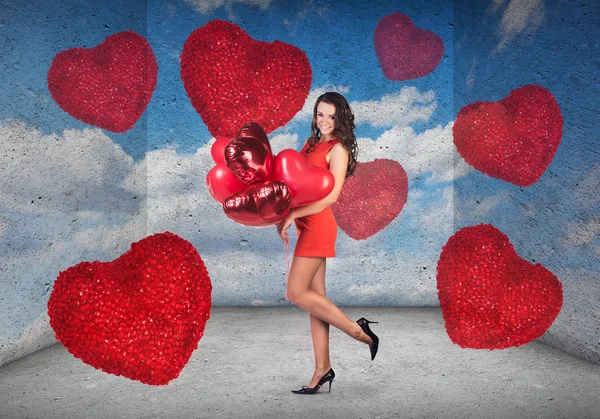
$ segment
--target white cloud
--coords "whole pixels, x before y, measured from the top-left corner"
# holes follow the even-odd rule
[[[564,237],[562,239],[562,243],[574,246],[578,246],[587,245],[600,238],[600,217],[596,217],[589,220],[578,222],[566,221],[563,230]]]
[[[186,4],[187,3],[196,9],[200,14],[207,15],[222,7],[226,7],[227,10],[230,11],[233,4],[237,3],[260,7],[262,9],[266,9],[270,4],[273,0],[186,0]]]
[[[136,167],[130,157],[116,144],[99,129],[65,130],[62,135],[44,135],[20,122],[0,125],[0,177],[2,181],[0,188],[0,206],[20,213],[56,215],[68,212],[83,215],[85,211],[96,212],[132,212],[139,207],[140,197],[134,199],[136,193],[143,193],[145,180],[139,178],[144,167]]]
[[[303,107],[294,117],[294,121],[310,121],[312,117],[314,105],[319,96],[327,92],[337,92],[343,95],[348,93],[349,89],[347,86],[343,86],[333,85],[329,84],[310,90],[306,100]]]
[[[444,127],[440,126],[427,130],[417,135],[411,127],[396,127],[384,132],[376,141],[366,138],[358,138],[359,162],[371,161],[377,158],[385,158],[397,160],[406,170],[410,180],[428,173],[432,174],[428,179],[428,183],[448,182],[466,175],[472,169],[455,150],[452,134],[453,121]]]
[[[363,102],[355,101],[350,103],[356,118],[356,123],[367,123],[377,127],[392,127],[374,141],[368,138],[358,138],[359,161],[371,161],[377,158],[389,158],[398,160],[412,178],[427,173],[431,174],[428,179],[428,183],[448,182],[461,177],[473,170],[455,150],[452,134],[453,121],[444,127],[438,126],[417,135],[409,125],[419,121],[427,121],[436,108],[435,94],[432,90],[421,94],[416,88],[404,86],[399,93],[384,95],[379,101],[373,100]],[[349,89],[343,86],[327,85],[311,90],[303,108],[295,117],[295,121],[307,121],[312,117],[312,110],[318,96],[328,91],[336,91],[343,94],[347,93]]]
[[[598,213],[600,198],[597,192],[600,181],[600,165],[596,164],[587,172],[582,173],[574,179],[566,183],[575,185],[564,193],[563,201],[577,203],[577,205],[569,210],[556,214],[560,218],[554,221],[562,227],[560,242],[562,246],[562,251],[569,253],[576,252],[589,255],[593,258],[599,256],[600,247],[598,243],[600,239],[600,217]]]
[[[598,208],[600,205],[600,195],[597,191],[600,184],[600,164],[596,164],[583,178],[582,180],[576,183],[576,184],[570,192],[570,194],[573,200],[579,203],[585,208]]]
[[[436,282],[436,272],[437,258],[441,249],[422,249],[418,256],[401,251],[389,252],[382,250],[377,250],[373,244],[375,237],[361,241],[354,241],[340,231],[337,248],[338,257],[327,260],[327,279],[328,295],[335,295],[334,302],[340,305],[362,305],[377,303],[385,305],[438,305]]]
[[[61,271],[82,261],[111,260],[128,250],[131,243],[146,236],[145,192],[146,177],[143,163],[135,164],[129,156],[99,129],[67,130],[59,135],[45,135],[21,122],[0,123],[0,175],[3,181],[0,187],[0,223],[2,230],[0,237],[0,270],[5,281],[0,289],[0,311],[4,313],[4,321],[0,326],[0,335],[20,344],[18,339],[39,314],[46,311],[46,303],[53,282]]]
[[[376,127],[406,126],[419,121],[427,121],[436,108],[435,93],[431,90],[421,94],[414,86],[404,86],[399,92],[383,95],[380,100],[354,101],[349,103],[355,116],[355,124],[366,123]],[[349,93],[349,88],[345,86],[326,85],[310,91],[303,107],[294,118],[297,121],[309,121],[312,117],[314,104],[319,96],[325,92],[333,91],[343,94]]]
[[[500,50],[520,33],[526,29],[533,31],[537,30],[542,25],[545,15],[544,4],[545,0],[511,0],[503,12],[501,20],[498,27],[498,32],[502,38],[498,45],[496,50]],[[500,9],[500,2],[495,0],[494,10]]]
[[[428,201],[428,205],[421,200],[417,200],[417,205],[419,205],[418,212],[421,215],[416,219],[420,220],[419,225],[433,235],[442,235],[450,238],[454,231],[454,218],[455,214],[454,195],[454,186],[447,186],[441,192],[437,192],[432,196],[427,196]]]
[[[280,152],[285,149],[296,149],[299,145],[298,138],[298,134],[278,134],[269,139],[269,140],[273,154],[276,155]]]
[[[133,242],[141,239],[146,236],[146,219],[145,210],[138,216],[123,220],[124,224],[110,225],[103,224],[103,219],[97,226],[82,229],[76,232],[73,237],[73,244],[77,245],[79,251],[84,250],[93,253],[102,248],[104,252],[116,256],[120,256],[124,251],[128,250],[129,245]]]
[[[474,84],[475,80],[474,75],[475,77],[475,69],[477,64],[477,60],[476,57],[473,57],[469,71],[469,72],[466,79],[466,86],[471,86]]]
[[[492,195],[488,196],[479,201],[475,200],[471,200],[459,201],[457,197],[454,198],[456,203],[461,205],[455,205],[455,216],[461,225],[464,221],[468,220],[470,224],[488,223],[492,216],[492,212],[499,206],[508,204],[512,202],[512,195],[510,191],[503,191]]]
[[[376,127],[407,126],[416,122],[421,121],[426,122],[436,109],[435,94],[432,90],[420,94],[416,87],[410,86],[403,86],[400,92],[383,95],[380,100],[372,100],[361,102],[356,101],[349,103],[356,117],[355,124],[368,123]]]

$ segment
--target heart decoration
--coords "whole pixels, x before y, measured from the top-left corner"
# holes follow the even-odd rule
[[[561,141],[563,122],[561,111],[552,94],[541,86],[533,84],[515,89],[505,98],[497,102],[476,102],[463,107],[459,113],[453,127],[454,142],[458,151],[467,163],[483,173],[519,186],[529,186],[538,181],[551,162]]]
[[[561,310],[563,299],[561,283],[551,272],[539,264],[533,264],[519,257],[506,235],[492,225],[484,224],[459,229],[443,247],[437,266],[437,283],[438,295],[448,335],[453,342],[464,348],[487,349],[501,349],[525,344],[541,336],[551,325]]]
[[[335,181],[332,174],[327,170],[310,165],[301,154],[293,150],[284,150],[274,157],[266,134],[260,125],[254,122],[248,122],[239,130],[234,139],[226,144],[223,149],[225,163],[219,163],[208,172],[206,180],[210,192],[214,199],[221,203],[225,214],[234,221],[247,226],[263,227],[277,223],[287,216],[293,207],[313,202],[326,196],[333,190]],[[220,138],[211,148],[214,161],[218,159],[220,146],[215,146],[219,142],[227,142]]]
[[[377,159],[371,162],[359,162],[354,175],[348,178],[336,202],[332,205],[332,209],[340,228],[350,237],[356,240],[363,240],[370,237],[390,224],[400,213],[407,199],[408,191],[408,178],[406,172],[397,161],[386,159]]]
[[[54,57],[47,76],[48,88],[55,102],[67,113],[81,121],[112,132],[122,133],[132,128],[146,108],[156,87],[158,66],[153,51],[145,38],[132,31],[123,31],[107,37],[104,42],[92,48],[73,48],[61,52]]]
[[[268,133],[285,124],[301,110],[307,97],[312,79],[312,70],[305,53],[296,47],[277,41],[272,43],[256,41],[238,26],[232,23],[217,19],[210,22],[194,31],[185,42],[181,56],[181,75],[188,97],[213,136],[233,138],[240,126],[249,121],[256,121]]]
[[[211,148],[211,155],[216,164],[221,163],[226,164],[225,159],[225,148],[232,140],[228,138],[217,138],[213,144]]]
[[[215,200],[221,204],[231,195],[245,190],[248,186],[247,184],[239,180],[224,163],[219,163],[209,171],[206,178],[206,182],[210,193]]]
[[[243,182],[249,185],[259,182],[263,182],[270,180],[273,167],[273,156],[269,141],[264,131],[261,126],[254,122],[251,122],[246,124],[241,128],[236,136],[225,148],[224,155],[227,166],[236,177]]]
[[[329,195],[335,186],[335,179],[329,170],[312,165],[299,152],[289,149],[281,151],[275,158],[273,175],[273,179],[282,181],[289,186],[292,197],[292,207],[296,207],[320,200]]]
[[[409,17],[397,12],[384,17],[377,24],[374,35],[375,52],[385,77],[394,81],[415,79],[431,73],[439,64],[444,54],[444,47],[442,39],[433,32],[416,27]]]
[[[97,369],[152,385],[163,385],[177,377],[198,345],[210,314],[212,285],[203,261],[193,245],[174,234],[166,232],[151,236],[132,244],[131,249],[112,262],[83,262],[60,273],[53,286],[48,305],[50,324],[59,340],[71,354]]]
[[[263,227],[271,225],[285,218],[290,213],[292,202],[292,198],[289,189],[285,183],[278,181],[269,181],[265,182],[253,184],[244,191],[237,193],[226,199],[223,203],[223,208],[226,215],[234,221],[244,225],[256,227]]]

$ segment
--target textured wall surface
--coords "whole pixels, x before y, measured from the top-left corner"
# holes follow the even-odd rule
[[[308,136],[313,103],[322,92],[333,90],[344,94],[355,111],[360,163],[390,158],[400,164],[408,176],[408,200],[397,217],[362,241],[339,229],[336,258],[328,260],[328,295],[339,305],[439,305],[435,271],[442,247],[459,228],[482,223],[493,224],[508,236],[521,258],[546,266],[563,284],[565,305],[543,341],[596,362],[600,361],[599,217],[596,190],[600,176],[595,110],[598,106],[598,7],[568,2],[511,0],[457,1],[336,2],[267,0],[257,1],[153,0],[129,2],[102,0],[94,3],[62,0],[59,6],[36,0],[23,3],[0,2],[6,11],[0,19],[3,94],[0,100],[0,313],[0,365],[55,342],[45,309],[57,273],[82,261],[111,261],[129,249],[131,243],[156,232],[170,231],[193,243],[204,261],[212,279],[214,305],[284,305],[286,267],[283,247],[273,227],[259,229],[238,225],[227,218],[206,187],[205,177],[214,164],[210,151],[215,140],[189,99],[180,73],[180,55],[191,32],[216,19],[233,22],[257,41],[289,43],[306,53],[313,78],[304,106],[291,120],[268,135],[275,155],[284,149],[299,149]],[[537,83],[553,93],[564,118],[563,138],[551,163],[537,183],[523,188],[486,175],[466,163],[454,146],[452,129],[460,108],[475,101],[498,101],[518,87]],[[62,110],[50,94],[46,78],[53,59],[64,50],[99,46],[107,36],[130,29],[147,39],[158,64],[158,79],[149,104],[133,128],[117,134],[84,122]],[[411,20],[428,42],[403,45],[398,54],[385,50],[386,43],[404,41],[383,18],[398,12]],[[407,61],[419,65],[390,79],[394,67]],[[365,214],[354,217],[361,224]]]
[[[61,110],[53,100],[48,89],[47,76],[50,65],[56,54],[69,48],[94,46],[116,31],[131,30],[146,34],[146,2],[103,2],[83,4],[77,1],[54,4],[39,1],[3,2],[0,22],[3,41],[0,48],[3,65],[1,82],[3,93],[0,108],[0,303],[0,364],[13,360],[55,342],[54,333],[48,323],[47,302],[54,282],[59,272],[82,261],[111,260],[129,249],[131,243],[146,237],[146,164],[139,159],[147,149],[145,116],[126,134],[114,134],[81,122]]]
[[[563,284],[564,306],[549,331],[541,337],[542,341],[596,362],[600,362],[600,285],[598,274],[600,267],[600,228],[598,188],[600,181],[600,169],[597,110],[599,103],[598,30],[600,19],[597,3],[573,2],[532,1],[455,2],[455,25],[454,104],[456,113],[464,105],[477,101],[498,101],[521,85],[538,84],[551,91],[560,107],[564,121],[562,140],[550,165],[538,181],[531,186],[521,187],[486,176],[476,170],[456,182],[456,209],[455,228],[481,223],[491,223],[508,235],[518,254],[527,261],[540,264],[554,273]]]

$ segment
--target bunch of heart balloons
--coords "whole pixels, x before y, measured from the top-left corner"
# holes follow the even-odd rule
[[[326,169],[312,165],[297,151],[290,149],[283,150],[277,156],[273,155],[269,141],[262,127],[254,122],[248,122],[239,130],[234,139],[218,138],[211,148],[211,154],[216,164],[207,174],[206,181],[209,190],[214,199],[222,205],[225,213],[232,220],[243,225],[257,227],[264,227],[275,224],[285,218],[293,208],[315,202],[326,197],[333,189],[335,180],[332,174]]]

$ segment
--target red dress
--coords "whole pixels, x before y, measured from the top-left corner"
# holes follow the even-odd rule
[[[297,235],[297,242],[293,256],[312,257],[335,257],[335,244],[337,233],[337,224],[330,206],[318,213],[295,219]],[[300,152],[312,165],[329,169],[329,164],[326,160],[326,156],[331,149],[340,141],[336,139],[325,141],[317,144],[309,150],[308,141]]]

